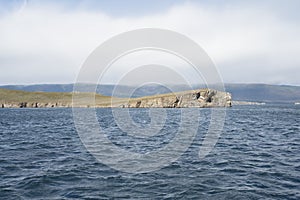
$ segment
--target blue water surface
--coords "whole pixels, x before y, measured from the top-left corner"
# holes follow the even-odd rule
[[[65,108],[33,109],[0,109],[0,199],[113,199],[117,198],[126,199],[268,199],[300,199],[300,106],[292,105],[277,105],[258,106],[237,106],[227,109],[226,121],[222,134],[215,147],[208,156],[201,160],[198,158],[199,148],[208,128],[210,117],[210,109],[194,109],[202,114],[197,135],[188,150],[177,160],[168,166],[153,172],[138,174],[121,172],[111,168],[99,162],[88,152],[77,134],[73,120],[72,109]],[[98,120],[110,140],[116,145],[128,151],[146,153],[167,144],[174,138],[180,125],[180,109],[167,109],[168,120],[161,132],[145,142],[128,135],[120,130],[114,120],[110,109],[97,109]],[[136,123],[142,126],[150,122],[148,109],[130,109],[131,116]]]

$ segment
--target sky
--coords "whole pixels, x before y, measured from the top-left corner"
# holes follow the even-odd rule
[[[93,50],[110,38],[123,32],[143,28],[158,28],[171,30],[185,35],[200,45],[214,62],[225,83],[258,83],[277,84],[300,85],[300,15],[299,11],[300,1],[295,0],[279,1],[274,0],[264,1],[238,1],[230,0],[226,1],[218,0],[203,1],[183,0],[145,1],[141,0],[81,1],[55,1],[16,0],[8,1],[0,0],[0,85],[11,84],[64,83],[74,83],[82,65]],[[104,82],[113,83],[121,76],[125,69],[131,69],[135,59],[142,57],[128,56],[115,65],[106,76]],[[182,74],[192,74],[187,67],[175,58],[161,54],[145,52],[144,57],[155,57],[171,67],[182,64]],[[165,69],[151,73],[149,69],[146,74],[153,79],[167,77],[168,73]],[[135,76],[131,75],[128,83],[133,83]],[[157,72],[162,73],[162,76],[156,76]],[[142,74],[144,70],[135,70]],[[168,81],[177,82],[176,78]]]

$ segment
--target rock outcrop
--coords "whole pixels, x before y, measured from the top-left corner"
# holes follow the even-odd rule
[[[130,99],[125,103],[112,103],[112,107],[135,108],[147,108],[151,107],[164,108],[177,108],[198,107],[202,108],[207,107],[231,107],[232,103],[231,102],[231,94],[226,92],[221,92],[216,90],[206,89],[198,90],[189,91],[174,93],[158,95],[134,99]]]

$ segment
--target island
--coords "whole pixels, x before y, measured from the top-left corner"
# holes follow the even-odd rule
[[[231,94],[227,92],[222,92],[217,90],[204,88],[206,89],[191,90],[173,93],[162,94],[158,95],[135,98],[122,98],[106,96],[94,93],[66,92],[32,92],[17,90],[0,89],[0,104],[1,108],[45,108],[64,107],[103,108],[115,107],[124,108],[183,108],[196,107],[200,108],[217,107],[232,107]],[[90,103],[90,99],[94,99],[94,103]],[[73,96],[77,100],[73,102]]]

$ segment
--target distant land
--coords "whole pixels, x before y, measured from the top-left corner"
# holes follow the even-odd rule
[[[259,84],[225,84],[226,91],[232,94],[232,101],[243,101],[272,103],[291,103],[300,102],[300,86],[279,85]],[[73,92],[73,84],[36,84],[34,85],[8,85],[0,86],[0,88],[4,88],[14,90],[19,90],[35,92]],[[118,86],[118,92],[114,95],[113,92],[115,85],[99,85],[97,88],[96,93],[106,96],[122,97],[123,98],[130,97],[130,94],[127,92],[135,88],[132,86]],[[172,92],[166,87],[159,85],[146,85],[136,89],[131,97],[139,97],[155,95],[163,94]],[[189,90],[191,89],[186,86],[182,85],[170,86],[174,92]],[[205,86],[201,85],[194,85],[192,89],[205,88]]]
[[[209,89],[201,89],[185,91],[148,96],[133,98],[122,98],[106,96],[94,93],[88,92],[34,92],[17,90],[13,90],[0,88],[0,104],[1,108],[34,108],[57,107],[67,107],[88,108],[92,107],[101,108],[115,107],[120,108],[183,108],[196,107],[200,108],[217,107],[231,107],[232,103],[230,93]]]

